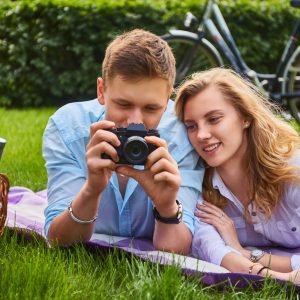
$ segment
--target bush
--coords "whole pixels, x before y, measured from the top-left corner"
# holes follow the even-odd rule
[[[204,6],[204,0],[171,0],[167,1],[159,0],[112,0],[108,1],[84,0],[22,0],[16,1],[2,0],[0,7],[0,106],[37,106],[60,105],[67,102],[88,99],[96,96],[96,79],[101,73],[101,64],[107,44],[116,34],[137,27],[146,29],[158,34],[163,34],[171,27],[182,28],[182,21],[186,12],[190,10],[196,15],[201,16]],[[289,1],[275,0],[264,1],[244,0],[222,0],[219,4],[242,54],[251,67],[262,72],[272,72],[279,58],[296,17],[296,12],[289,7]]]

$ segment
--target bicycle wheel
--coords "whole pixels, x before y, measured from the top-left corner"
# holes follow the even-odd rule
[[[285,92],[289,94],[300,93],[300,48],[298,48],[291,57],[291,58],[284,72],[284,83],[285,81],[283,93],[284,92]],[[294,97],[290,98],[287,99],[287,104],[290,111],[292,115],[300,125],[300,99],[299,95]]]
[[[173,51],[176,61],[176,77],[175,84],[177,85],[187,76],[195,72],[205,70],[214,67],[221,66],[223,63],[221,58],[214,46],[209,43],[206,39],[199,40],[196,34],[194,34],[195,37],[172,34],[167,34],[161,37],[169,44]]]

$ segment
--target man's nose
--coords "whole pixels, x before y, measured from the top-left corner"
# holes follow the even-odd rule
[[[132,110],[129,114],[127,120],[127,122],[128,124],[133,123],[143,123],[143,117],[141,109],[135,108],[137,109]]]

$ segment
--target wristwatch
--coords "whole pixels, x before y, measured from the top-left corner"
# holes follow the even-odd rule
[[[183,209],[182,205],[177,199],[176,201],[177,206],[178,204],[178,209],[177,213],[175,217],[164,217],[160,216],[160,215],[155,206],[153,208],[153,214],[155,219],[160,222],[167,224],[178,224],[182,221]]]
[[[251,251],[250,256],[250,260],[255,263],[256,262],[258,261],[264,256],[265,252],[259,249],[255,249]]]

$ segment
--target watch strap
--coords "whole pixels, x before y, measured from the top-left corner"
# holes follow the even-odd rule
[[[177,200],[176,201],[177,206],[178,204],[178,208],[177,215],[174,217],[164,217],[160,216],[160,215],[155,206],[153,208],[153,212],[154,218],[158,221],[162,223],[169,224],[178,224],[182,221],[183,211],[183,207],[181,203]]]

